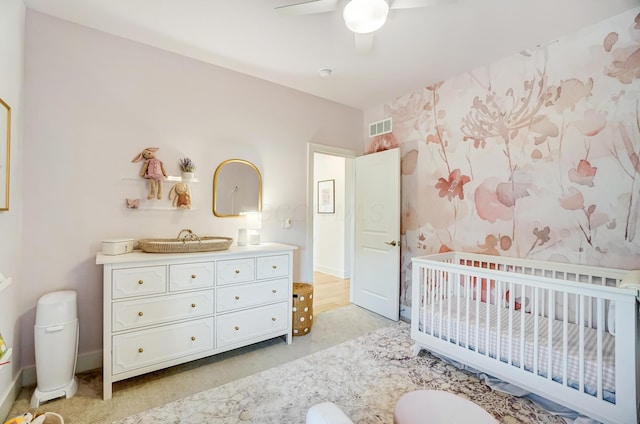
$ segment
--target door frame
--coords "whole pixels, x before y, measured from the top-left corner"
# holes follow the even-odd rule
[[[314,158],[316,153],[323,154],[345,158],[345,198],[346,196],[345,231],[350,234],[348,244],[344,249],[349,252],[350,262],[348,265],[350,278],[353,278],[354,266],[353,256],[355,252],[354,236],[355,232],[354,210],[355,206],[355,167],[353,161],[359,155],[355,152],[350,150],[324,145],[312,143],[307,143],[307,199],[306,258],[305,262],[308,264],[308,274],[305,281],[313,282],[313,259],[314,197],[315,188],[314,179],[315,172],[314,165]],[[352,283],[350,286],[350,300],[353,304],[354,296],[354,288]]]

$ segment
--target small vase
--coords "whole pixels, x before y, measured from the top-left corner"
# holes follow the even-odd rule
[[[194,179],[194,173],[192,172],[182,172],[182,180],[190,180]]]

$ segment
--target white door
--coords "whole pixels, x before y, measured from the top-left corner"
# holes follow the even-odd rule
[[[400,263],[400,152],[398,148],[358,157],[355,161],[355,177],[356,181],[355,198],[356,206],[354,272],[353,280],[355,304],[396,321],[399,319]]]

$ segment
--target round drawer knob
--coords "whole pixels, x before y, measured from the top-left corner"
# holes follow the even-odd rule
[[[194,337],[193,335],[191,338],[192,341],[195,341],[196,339],[195,335]]]
[[[143,312],[141,311],[139,311],[138,314],[138,316],[142,317],[143,316]]]
[[[138,284],[141,285],[145,282],[141,279],[139,281],[138,279]]]
[[[139,348],[138,351],[139,353],[143,353],[144,349],[143,351],[143,348]]]
[[[277,293],[277,290],[276,289],[272,289],[272,293],[275,293],[273,294]]]
[[[235,326],[235,329],[236,331],[240,329],[240,327],[239,326]]]
[[[240,272],[240,270],[236,269],[235,272],[237,274],[241,273]]]
[[[276,319],[275,317],[274,317],[272,317],[272,321],[274,321],[275,323]]]
[[[241,298],[239,296],[235,296],[235,300],[239,300]]]
[[[191,276],[192,279],[195,279],[196,277],[195,273],[194,275],[193,273]]]
[[[193,302],[191,305],[192,308],[195,308],[196,306],[195,302],[194,304]]]

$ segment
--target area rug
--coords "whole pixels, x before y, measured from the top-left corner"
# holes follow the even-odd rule
[[[402,322],[297,360],[152,409],[115,422],[119,424],[198,423],[218,423],[303,424],[308,409],[316,403],[327,401],[335,402],[356,424],[388,424],[393,422],[393,407],[400,397],[408,391],[424,389],[444,390],[471,400],[486,410],[502,423],[565,423],[562,419],[538,408],[529,400],[494,391],[476,377],[438,359],[424,351],[415,358],[411,353],[410,325]]]

